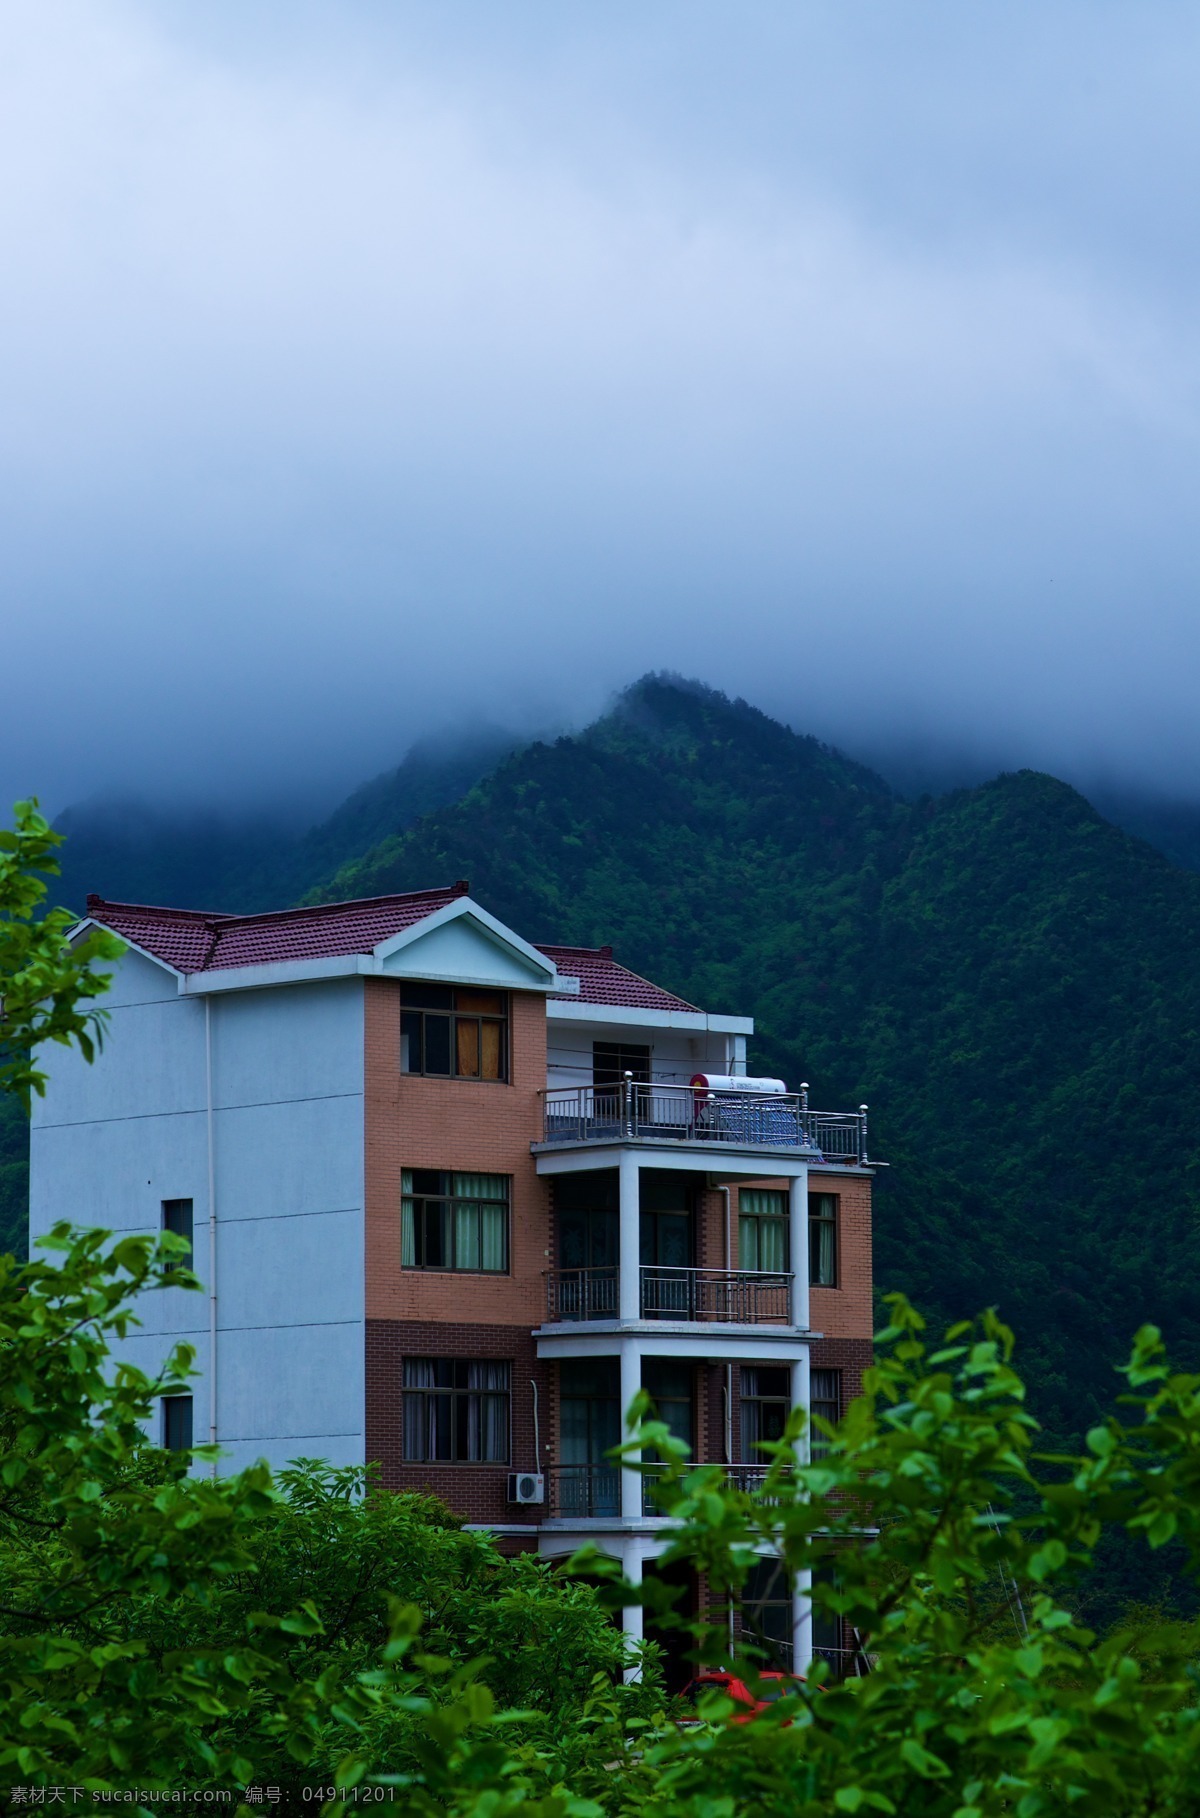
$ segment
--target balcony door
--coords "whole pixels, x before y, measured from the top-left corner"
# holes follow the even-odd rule
[[[569,1519],[614,1515],[620,1510],[619,1468],[604,1457],[621,1439],[621,1415],[618,1360],[615,1356],[592,1359],[565,1360],[559,1365],[560,1457],[557,1509],[560,1516]]]
[[[556,1181],[554,1202],[557,1233],[558,1304],[561,1318],[616,1318],[618,1303],[618,1260],[619,1256],[618,1177],[615,1170],[563,1176]]]
[[[642,1268],[642,1311],[647,1318],[693,1318],[694,1284],[692,1274],[694,1229],[691,1176],[686,1173],[663,1170],[643,1170],[640,1175],[639,1249]]]

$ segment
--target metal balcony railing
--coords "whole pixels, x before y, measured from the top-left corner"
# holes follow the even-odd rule
[[[733,1324],[791,1324],[793,1276],[787,1273],[710,1270],[643,1265],[639,1271],[640,1284],[639,1312],[644,1319]],[[619,1318],[619,1274],[614,1266],[546,1271],[548,1322],[553,1323]]]
[[[598,1319],[616,1319],[618,1315],[618,1273],[615,1267],[585,1269],[565,1269],[546,1272],[547,1292],[547,1317],[550,1322]]]
[[[640,1270],[641,1284],[640,1301],[642,1318],[741,1324],[791,1324],[792,1275],[786,1273],[712,1270],[644,1265]]]
[[[543,1141],[549,1145],[622,1140],[687,1142],[785,1150],[830,1162],[867,1163],[867,1116],[865,1107],[855,1112],[833,1113],[808,1110],[805,1094],[721,1093],[688,1086],[629,1082],[605,1088],[587,1086],[550,1088],[543,1092]]]
[[[549,1514],[551,1518],[568,1520],[616,1517],[620,1514],[620,1472],[618,1467],[608,1463],[558,1465],[549,1470]]]

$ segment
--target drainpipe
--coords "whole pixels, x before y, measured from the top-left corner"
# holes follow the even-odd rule
[[[534,1445],[534,1473],[542,1471],[540,1443],[539,1416],[539,1402],[538,1387],[535,1380],[530,1379],[530,1385],[532,1392],[532,1402]]]
[[[724,1449],[726,1465],[732,1465],[732,1364],[727,1362],[725,1372],[724,1399]],[[724,1260],[726,1275],[732,1271],[732,1262],[731,1192],[728,1184],[719,1187],[724,1199]]]
[[[215,1446],[217,1442],[217,1251],[214,1120],[211,1011],[211,995],[205,995],[206,1124],[209,1212],[208,1272],[209,1286],[209,1444]],[[217,1462],[214,1456],[211,1465],[211,1477],[217,1477]]]

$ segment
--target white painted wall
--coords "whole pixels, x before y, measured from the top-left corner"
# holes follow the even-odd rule
[[[594,1042],[620,1042],[651,1047],[651,1078],[666,1083],[687,1085],[696,1072],[727,1073],[730,1069],[731,1039],[715,1032],[702,1031],[694,1034],[665,1026],[602,1024],[592,1021],[573,1023],[558,1016],[548,1020],[547,1039],[548,1087],[592,1085]]]
[[[364,1458],[363,985],[348,978],[222,995],[212,1000],[213,1118],[218,1239],[217,1423],[227,1471],[264,1457],[275,1466],[301,1454],[358,1463]],[[36,1106],[31,1135],[31,1238],[42,1235],[59,1216],[125,1233],[158,1230],[163,1199],[191,1197],[195,1206],[195,1272],[207,1279],[209,1202],[203,998],[179,996],[175,977],[134,953],[117,967],[106,1047],[92,1068],[65,1049],[49,1052],[47,1097]],[[196,1442],[208,1438],[208,1295],[160,1289],[140,1297],[141,1330],[122,1349],[143,1368],[154,1371],[177,1338],[196,1345],[201,1376],[193,1387]]]

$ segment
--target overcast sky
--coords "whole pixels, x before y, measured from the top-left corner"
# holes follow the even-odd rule
[[[699,676],[867,757],[891,737],[1200,797],[1198,654],[1200,13],[1192,0],[770,0],[331,0],[0,0],[0,587],[0,791],[37,790],[53,809],[102,789],[139,787],[156,797],[330,798],[445,724],[582,722],[620,685],[653,666]]]

